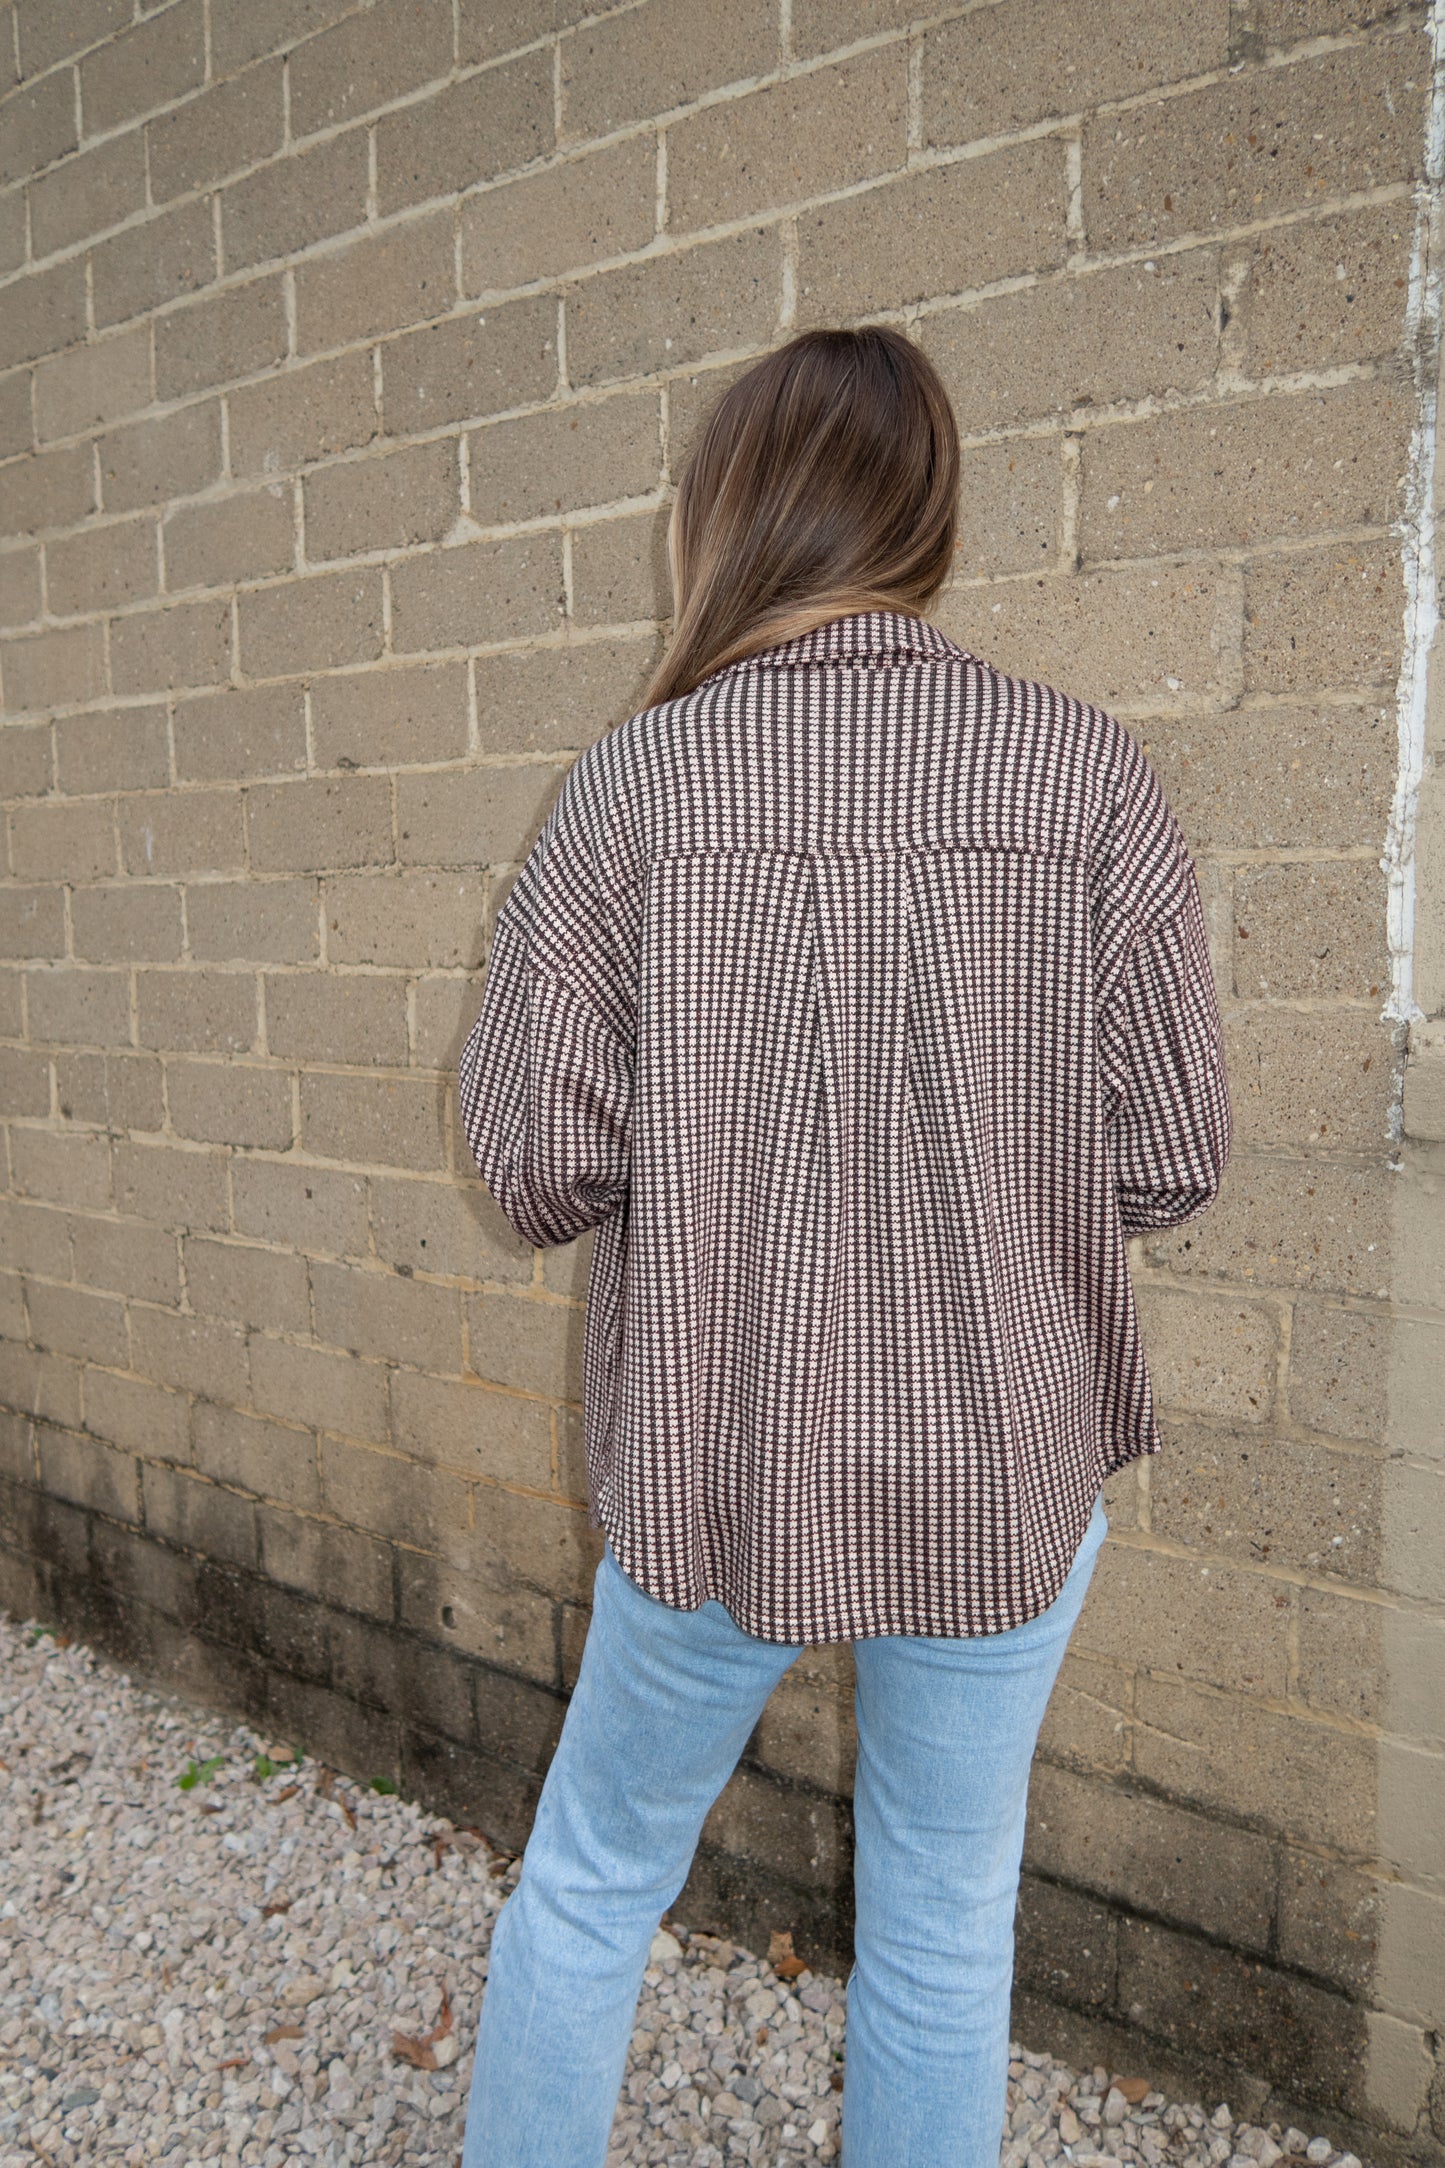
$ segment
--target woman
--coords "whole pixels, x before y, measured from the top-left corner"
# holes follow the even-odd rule
[[[482,1008],[461,1060],[461,1108],[475,1160],[510,1223],[540,1246],[596,1228],[584,1337],[584,1428],[591,1521],[605,1532],[584,1656],[515,1890],[497,1920],[469,2105],[463,2168],[602,2168],[652,1933],[685,1881],[701,1826],[777,1682],[809,1642],[853,1641],[857,1679],[855,1962],[848,1980],[844,2168],[996,2168],[1004,2116],[1015,1913],[1030,1764],[1041,1720],[1106,1529],[1102,1479],[1161,1444],[1126,1265],[1129,1235],[1190,1220],[1212,1202],[1231,1143],[1216,992],[1191,855],[1138,742],[1106,712],[981,661],[927,620],[954,563],[959,467],[956,427],[942,382],[903,333],[876,328],[803,333],[745,373],[718,402],[680,484],[669,536],[676,628],[641,711],[579,756],[498,917]]]

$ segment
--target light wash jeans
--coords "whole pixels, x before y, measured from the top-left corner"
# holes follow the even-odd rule
[[[734,1768],[771,1692],[801,1651],[745,1635],[716,1599],[689,1613],[669,1608],[636,1587],[607,1548],[595,1574],[593,1613],[578,1676],[514,1889],[496,1919],[469,2099],[461,2168],[604,2168],[652,1935],[686,1880],[704,1818]],[[854,1793],[855,1962],[848,1978],[842,2168],[998,2168],[1005,2110],[1015,1917],[1030,1767],[1041,1722],[1108,1525],[1100,1497],[1061,1593],[1042,1614],[1009,1631],[964,1638],[882,1636],[855,1641],[858,1756]]]

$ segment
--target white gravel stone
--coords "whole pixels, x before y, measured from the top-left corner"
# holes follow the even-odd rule
[[[450,2167],[458,2156],[492,1925],[520,1865],[442,1818],[331,1772],[247,1727],[142,1687],[100,1656],[0,1616],[0,2168],[74,2168],[102,2157],[122,2168],[216,2160],[224,2168]],[[732,2168],[732,2163],[827,2163],[838,2159],[846,2006],[842,1982],[809,1972],[781,1983],[764,1959],[673,1919],[653,1937],[608,2168]],[[1133,2106],[1104,2067],[1077,2074],[1046,2054],[1012,2049],[1001,2168],[1270,2167],[1280,2159],[1361,2168],[1356,2158],[1298,2129],[1233,2123],[1228,2105],[1169,2104],[1155,2091]],[[393,2035],[412,2041],[426,2068],[397,2056]]]

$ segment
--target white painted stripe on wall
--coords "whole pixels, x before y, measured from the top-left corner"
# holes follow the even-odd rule
[[[1442,183],[1445,179],[1445,0],[1432,0],[1423,33],[1428,42],[1431,74],[1423,177],[1417,189],[1405,323],[1420,401],[1411,440],[1405,510],[1395,529],[1401,538],[1405,588],[1403,665],[1397,690],[1398,764],[1382,866],[1388,877],[1387,934],[1390,958],[1390,990],[1381,1018],[1413,1022],[1424,1017],[1414,995],[1415,847],[1419,797],[1425,759],[1429,653],[1438,625],[1434,504],[1442,298]],[[1399,1128],[1399,1105],[1392,1114]]]

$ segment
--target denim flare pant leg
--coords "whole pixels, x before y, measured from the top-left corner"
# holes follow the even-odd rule
[[[744,1635],[717,1600],[689,1613],[670,1609],[633,1585],[607,1549],[596,1571],[593,1614],[579,1672],[515,1887],[496,1920],[469,2098],[461,2168],[603,2168],[653,1932],[685,1883],[705,1815],[729,1778],[772,1690],[802,1651]],[[842,2168],[997,2168],[1005,2104],[1014,1922],[1030,1769],[1039,1728],[1108,1523],[1099,1498],[1061,1595],[1038,1617],[1001,1634],[964,1638],[883,1636],[855,1642],[859,1752],[855,1789],[855,1962],[848,1981]]]

